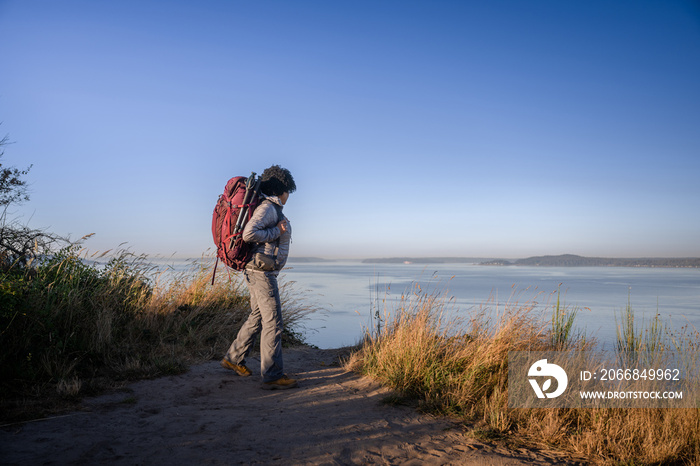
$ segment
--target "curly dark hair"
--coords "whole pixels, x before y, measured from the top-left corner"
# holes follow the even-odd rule
[[[291,193],[296,190],[295,182],[289,170],[283,168],[278,165],[273,165],[263,171],[261,178],[261,190],[265,195],[274,196],[279,196],[286,192]]]

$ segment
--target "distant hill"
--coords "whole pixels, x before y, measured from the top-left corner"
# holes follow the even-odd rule
[[[395,257],[393,258],[378,258],[364,259],[361,263],[376,264],[399,264],[406,263],[423,264],[446,263],[477,264],[494,259],[489,258],[479,258],[457,257]]]
[[[512,265],[514,264],[510,261],[505,259],[492,259],[494,260],[485,261],[480,263],[479,265],[486,265],[501,266]]]
[[[288,262],[293,263],[307,263],[328,262],[332,262],[335,260],[315,257],[297,257],[291,256],[288,258]]]
[[[365,259],[361,262],[368,264],[401,264],[405,263],[420,264],[477,264],[487,266],[531,266],[554,267],[644,267],[687,268],[700,268],[700,258],[614,258],[586,257],[570,254],[556,255],[538,256],[515,260],[491,258],[447,257],[402,257]]]
[[[662,267],[685,268],[696,268],[700,267],[700,258],[614,258],[586,257],[569,254],[549,256],[538,256],[516,260],[510,264],[520,266],[573,267]]]

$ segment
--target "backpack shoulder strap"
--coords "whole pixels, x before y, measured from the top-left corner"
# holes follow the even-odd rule
[[[267,202],[272,205],[275,209],[277,213],[277,223],[281,222],[282,221],[284,217],[282,211],[282,207],[280,206],[276,203],[267,199],[265,199],[261,202]],[[280,239],[279,236],[275,242],[275,249],[273,257],[276,261],[278,252],[279,249]]]
[[[277,213],[278,219],[278,223],[281,222],[284,217],[283,213],[282,212],[282,207],[275,203],[276,202],[271,202],[275,208]]]

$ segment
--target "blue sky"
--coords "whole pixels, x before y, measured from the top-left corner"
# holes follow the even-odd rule
[[[338,1],[96,1],[0,0],[0,134],[10,136],[2,163],[22,168],[34,164],[28,176],[32,199],[12,212],[31,226],[77,238],[95,232],[85,246],[99,252],[126,243],[134,252],[160,255],[199,256],[212,246],[210,224],[214,202],[228,179],[279,164],[292,170],[298,187],[285,209],[293,228],[292,255],[334,257],[433,256],[523,257],[559,253],[623,257],[700,256],[700,5],[692,1]]]

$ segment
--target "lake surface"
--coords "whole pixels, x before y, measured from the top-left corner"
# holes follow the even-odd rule
[[[305,333],[308,342],[323,348],[333,348],[356,343],[373,324],[371,317],[375,309],[394,309],[402,294],[407,294],[417,283],[425,293],[438,293],[449,301],[446,310],[458,318],[466,318],[483,306],[502,309],[508,303],[536,302],[545,319],[551,319],[551,311],[560,288],[562,304],[579,309],[576,321],[576,328],[597,338],[602,349],[611,349],[616,337],[616,320],[630,303],[637,319],[647,322],[658,313],[666,324],[677,329],[689,324],[700,330],[700,269],[672,268],[568,267],[484,266],[468,264],[366,264],[352,261],[303,263],[290,261],[282,276],[282,280],[294,282],[292,286],[298,294],[324,311],[309,321]]]

